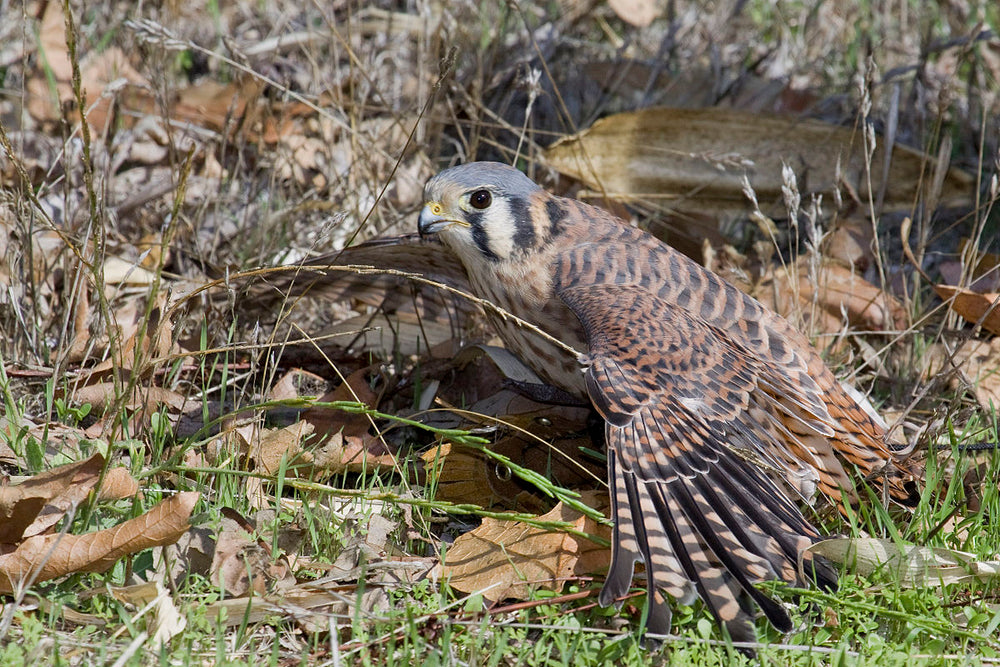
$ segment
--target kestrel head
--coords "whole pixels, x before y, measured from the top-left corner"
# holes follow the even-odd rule
[[[538,240],[533,212],[539,208],[539,200],[547,195],[544,190],[515,168],[496,162],[474,162],[444,170],[429,180],[424,189],[424,206],[419,217],[419,230],[422,235],[439,234],[442,241],[467,261],[474,260],[502,261],[512,259],[534,246]]]

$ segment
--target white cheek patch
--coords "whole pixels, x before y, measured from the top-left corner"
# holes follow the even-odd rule
[[[482,220],[482,224],[486,232],[490,250],[498,257],[502,259],[509,259],[515,250],[514,243],[517,230],[506,201],[496,196],[492,205],[485,213]]]

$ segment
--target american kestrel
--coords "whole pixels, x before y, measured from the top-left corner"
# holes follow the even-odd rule
[[[664,635],[672,627],[668,596],[687,604],[700,596],[734,641],[754,641],[753,621],[758,606],[776,628],[786,632],[793,627],[787,612],[754,585],[772,579],[802,586],[797,562],[804,548],[822,538],[793,501],[794,495],[810,496],[815,488],[840,505],[859,500],[849,468],[887,483],[890,493],[901,499],[910,495],[899,479],[886,473],[899,454],[876,422],[839,383],[806,338],[781,317],[652,236],[593,206],[550,194],[519,171],[499,163],[477,162],[448,169],[428,180],[418,228],[423,237],[436,235],[464,266],[474,293],[543,331],[547,336],[495,312],[488,313],[505,344],[547,382],[591,403],[605,421],[614,530],[612,562],[599,599],[605,607],[629,592],[636,561],[644,562],[650,605],[647,630]],[[827,562],[807,562],[808,577],[824,587],[835,587],[836,574]]]

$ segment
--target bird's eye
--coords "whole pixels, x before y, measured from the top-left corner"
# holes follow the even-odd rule
[[[472,193],[470,197],[470,202],[473,207],[477,209],[486,209],[492,204],[492,195],[488,190],[482,189],[483,190],[478,190]]]

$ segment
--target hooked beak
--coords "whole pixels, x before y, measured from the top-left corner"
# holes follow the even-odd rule
[[[453,222],[442,217],[443,208],[438,202],[429,202],[423,208],[419,216],[418,223],[419,234],[423,237],[436,233]]]

